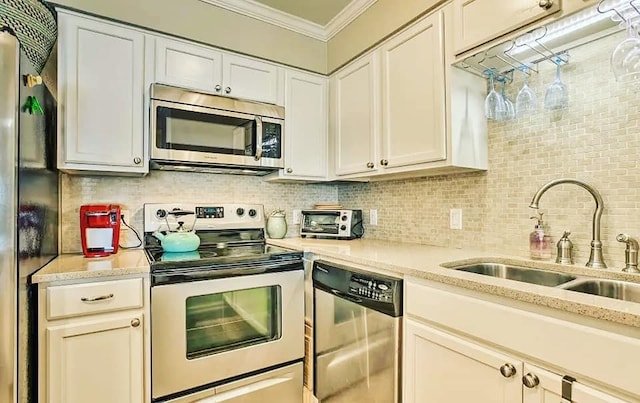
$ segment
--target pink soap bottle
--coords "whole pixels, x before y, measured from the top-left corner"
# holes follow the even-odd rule
[[[552,258],[552,240],[550,236],[545,234],[545,226],[542,219],[543,213],[537,212],[538,216],[531,217],[529,218],[537,220],[534,230],[530,233],[529,237],[530,257],[537,260],[548,260]]]

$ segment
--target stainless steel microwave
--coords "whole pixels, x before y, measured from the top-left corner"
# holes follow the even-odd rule
[[[183,170],[222,173],[265,174],[283,167],[284,131],[284,108],[276,105],[252,102],[209,94],[158,84],[152,84],[150,95],[151,140],[150,151],[152,169]]]
[[[300,233],[301,237],[308,237],[341,239],[353,239],[362,237],[364,230],[362,210],[302,210],[302,220],[300,228]]]

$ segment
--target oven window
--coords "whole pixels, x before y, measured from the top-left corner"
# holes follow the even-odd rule
[[[266,287],[230,291],[219,293],[189,297],[186,301],[186,318],[187,360],[273,341],[281,337],[281,286],[274,285]]]
[[[340,215],[337,213],[324,213],[322,214],[305,214],[304,219],[303,226],[305,230],[315,232],[319,232],[331,234],[338,234],[339,227],[340,223]]]
[[[156,110],[157,115],[156,136],[156,147],[160,149],[167,149],[236,155],[255,155],[256,121],[252,118],[242,118],[227,116],[219,114],[210,114],[158,106]]]

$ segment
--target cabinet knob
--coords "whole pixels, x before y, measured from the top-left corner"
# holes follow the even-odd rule
[[[513,365],[509,363],[506,363],[500,367],[500,373],[506,378],[512,377],[512,376],[516,374],[516,369]]]
[[[293,169],[291,168],[287,168],[286,171],[288,173],[292,173],[293,171]]]
[[[546,10],[550,9],[553,5],[553,0],[539,0],[538,4],[540,8]]]
[[[134,327],[138,327],[140,324],[140,320],[137,318],[135,318],[131,320],[131,326]]]
[[[143,160],[139,157],[135,157],[133,160],[133,162],[137,165],[139,165],[142,161]]]
[[[381,165],[383,166],[387,166],[388,164],[388,160],[384,159],[383,158],[380,162]]]
[[[216,85],[214,88],[216,92],[220,92],[222,88],[221,85]]]
[[[231,94],[231,89],[230,87],[226,87],[225,89],[225,93],[229,94],[230,92]]]
[[[374,164],[372,162],[368,162],[366,166],[371,169],[374,168]]]
[[[534,374],[530,373],[527,373],[527,374],[523,376],[522,381],[524,385],[528,388],[533,388],[539,385],[540,381],[538,377]]]

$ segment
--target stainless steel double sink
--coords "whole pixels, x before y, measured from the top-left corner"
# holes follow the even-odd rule
[[[466,272],[540,285],[622,300],[640,303],[640,284],[616,280],[604,279],[581,276],[574,276],[569,274],[526,267],[516,266],[498,263],[489,262],[455,266],[451,269]]]

